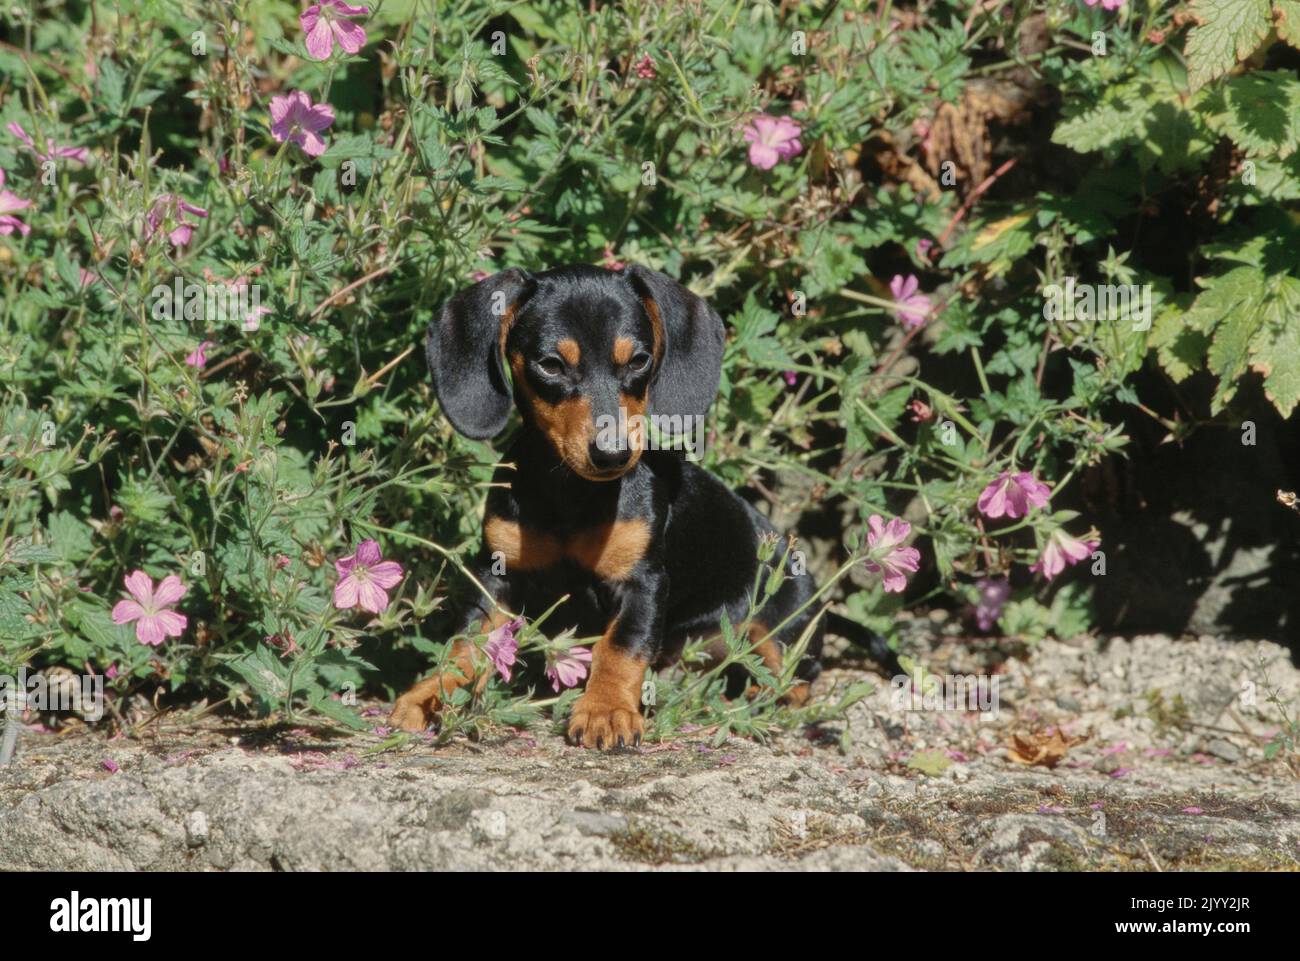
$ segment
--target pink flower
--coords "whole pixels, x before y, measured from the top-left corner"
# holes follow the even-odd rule
[[[111,616],[114,623],[119,624],[134,622],[137,639],[142,645],[159,646],[168,636],[179,637],[187,627],[187,617],[169,609],[186,594],[187,588],[176,575],[169,575],[162,579],[156,590],[150,577],[143,571],[137,570],[124,577],[125,585],[133,600],[122,600],[113,608]]]
[[[204,368],[207,362],[206,350],[209,346],[213,346],[214,342],[203,340],[194,351],[185,358],[185,363],[200,370]]]
[[[119,765],[111,759],[105,759],[101,761],[101,765],[108,773],[113,774],[117,773],[120,769]]]
[[[1026,515],[1031,508],[1047,506],[1051,492],[1050,488],[1040,482],[1029,472],[1019,472],[1013,475],[1004,471],[982,491],[976,504],[980,512],[992,519],[1004,517],[1015,519]]]
[[[333,604],[338,609],[348,609],[358,606],[371,613],[380,613],[388,607],[389,599],[386,590],[397,585],[403,576],[403,569],[396,561],[383,561],[379,545],[371,538],[359,543],[354,554],[335,561],[335,567],[340,579],[333,590]]]
[[[605,245],[602,266],[606,269],[616,271],[620,271],[626,269],[626,264],[618,260],[612,245]]]
[[[518,642],[515,635],[524,625],[523,619],[517,618],[489,632],[484,649],[494,667],[504,680],[510,681],[512,667],[516,661]]]
[[[104,675],[107,680],[112,680],[119,676],[119,670],[115,661],[105,670]]]
[[[899,321],[909,330],[924,326],[932,311],[932,303],[929,297],[918,292],[919,282],[914,274],[904,278],[900,275],[895,275],[890,282],[890,290],[897,307],[895,314]]]
[[[794,371],[785,371],[782,376],[788,387],[793,388],[798,384],[798,374]]]
[[[243,318],[243,330],[248,331],[257,331],[260,327],[260,318],[265,315],[272,313],[272,309],[264,305],[259,305],[252,308]]]
[[[803,130],[798,123],[787,117],[774,117],[759,113],[742,131],[746,142],[750,143],[749,160],[752,165],[762,170],[771,170],[780,160],[792,158],[802,152],[802,145],[799,138]]]
[[[915,248],[915,252],[918,259],[924,260],[928,260],[930,250],[934,247],[934,243],[931,239],[923,238],[917,241]]]
[[[79,287],[83,290],[96,282],[98,278],[95,273],[84,268],[78,267]]]
[[[1003,607],[1010,594],[1009,581],[1005,578],[986,578],[976,585],[979,597],[979,601],[975,609],[975,618],[977,626],[981,631],[988,631],[992,629],[1001,615]]]
[[[1125,0],[1084,0],[1087,6],[1094,7],[1100,3],[1103,9],[1109,11],[1118,10],[1124,6]]]
[[[365,45],[367,37],[364,29],[345,18],[368,15],[370,11],[368,7],[362,6],[353,7],[339,0],[323,0],[306,8],[300,15],[300,26],[307,35],[305,45],[310,56],[317,60],[325,60],[331,56],[335,39],[346,53],[355,54]]]
[[[1049,581],[1053,579],[1067,567],[1089,558],[1100,542],[1093,540],[1081,540],[1071,537],[1060,527],[1052,532],[1039,561],[1030,567],[1031,571],[1042,572]]]
[[[645,54],[641,59],[634,64],[634,71],[637,77],[644,80],[652,80],[656,78],[657,74],[654,61],[649,54]]]
[[[587,647],[576,646],[556,655],[552,664],[547,666],[546,675],[552,682],[554,691],[558,693],[561,689],[574,687],[587,676],[588,670],[587,666],[591,661],[593,655]]]
[[[86,147],[72,147],[56,145],[53,140],[47,139],[48,152],[44,154],[40,153],[33,140],[17,122],[11,122],[6,128],[30,149],[41,161],[50,161],[58,158],[72,160],[79,163],[84,163],[88,160],[89,152]]]
[[[191,241],[193,232],[193,224],[186,220],[186,214],[192,214],[201,218],[208,217],[208,211],[185,201],[176,194],[164,194],[155,201],[146,218],[146,240],[152,239],[160,229],[171,228],[167,234],[169,241],[176,247],[184,247]]]
[[[274,138],[279,142],[289,141],[298,144],[308,156],[317,157],[325,151],[325,142],[319,133],[331,126],[335,119],[332,106],[325,103],[314,105],[308,95],[301,91],[294,91],[286,96],[276,96],[271,99],[270,112],[272,120],[271,131]]]
[[[3,189],[5,181],[5,171],[0,167],[0,235],[9,235],[16,229],[24,237],[30,232],[30,227],[16,217],[12,216],[13,212],[32,206],[31,200],[22,200],[10,191]]]
[[[869,558],[865,564],[866,570],[882,573],[884,592],[903,592],[907,583],[907,575],[918,571],[920,555],[917,549],[900,545],[911,532],[910,524],[901,518],[894,518],[886,524],[881,516],[872,514],[868,519],[868,536]]]

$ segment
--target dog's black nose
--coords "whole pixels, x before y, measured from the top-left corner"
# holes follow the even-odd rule
[[[611,470],[624,467],[629,463],[631,456],[630,447],[626,444],[615,444],[612,450],[607,450],[597,441],[592,441],[589,446],[589,459],[592,466],[599,470]]]

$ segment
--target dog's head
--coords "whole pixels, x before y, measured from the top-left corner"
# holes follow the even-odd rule
[[[481,440],[499,433],[508,420],[512,392],[523,417],[543,434],[569,469],[590,480],[612,480],[634,467],[643,450],[645,418],[655,417],[672,426],[703,418],[718,389],[724,340],[723,321],[705,301],[662,273],[634,265],[618,272],[589,266],[571,266],[536,274],[509,268],[453,296],[429,328],[425,349],[439,401],[451,424],[464,435]],[[611,432],[610,424],[627,426]]]

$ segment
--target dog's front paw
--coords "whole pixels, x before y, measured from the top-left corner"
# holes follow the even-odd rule
[[[639,746],[644,733],[644,723],[638,708],[613,704],[591,697],[589,691],[576,701],[571,713],[568,729],[568,738],[571,743],[600,750],[616,747]]]
[[[440,705],[439,692],[439,678],[436,676],[418,684],[397,699],[388,720],[389,727],[409,732],[421,732],[427,729],[432,722]]]

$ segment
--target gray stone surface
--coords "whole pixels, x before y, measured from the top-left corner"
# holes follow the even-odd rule
[[[735,739],[714,748],[703,732],[634,752],[595,754],[568,747],[545,729],[437,748],[421,739],[381,752],[383,732],[338,739],[226,722],[157,722],[141,740],[109,740],[89,729],[26,734],[16,763],[0,773],[0,870],[474,870],[859,870],[1296,869],[1300,864],[1300,803],[1295,756],[1266,757],[1264,748],[1279,720],[1262,687],[1265,674],[1285,704],[1300,703],[1300,677],[1280,648],[1270,644],[1147,637],[1046,644],[998,666],[1000,711],[995,721],[964,713],[898,711],[885,685],[844,723],[787,734],[767,746]],[[1005,745],[1011,734],[1043,732],[1058,725],[1082,740],[1052,769],[1010,763]],[[930,654],[931,669],[978,672],[989,651],[952,640]],[[862,667],[846,660],[828,672],[818,691],[861,677]],[[927,773],[914,763],[929,752],[949,762]]]

